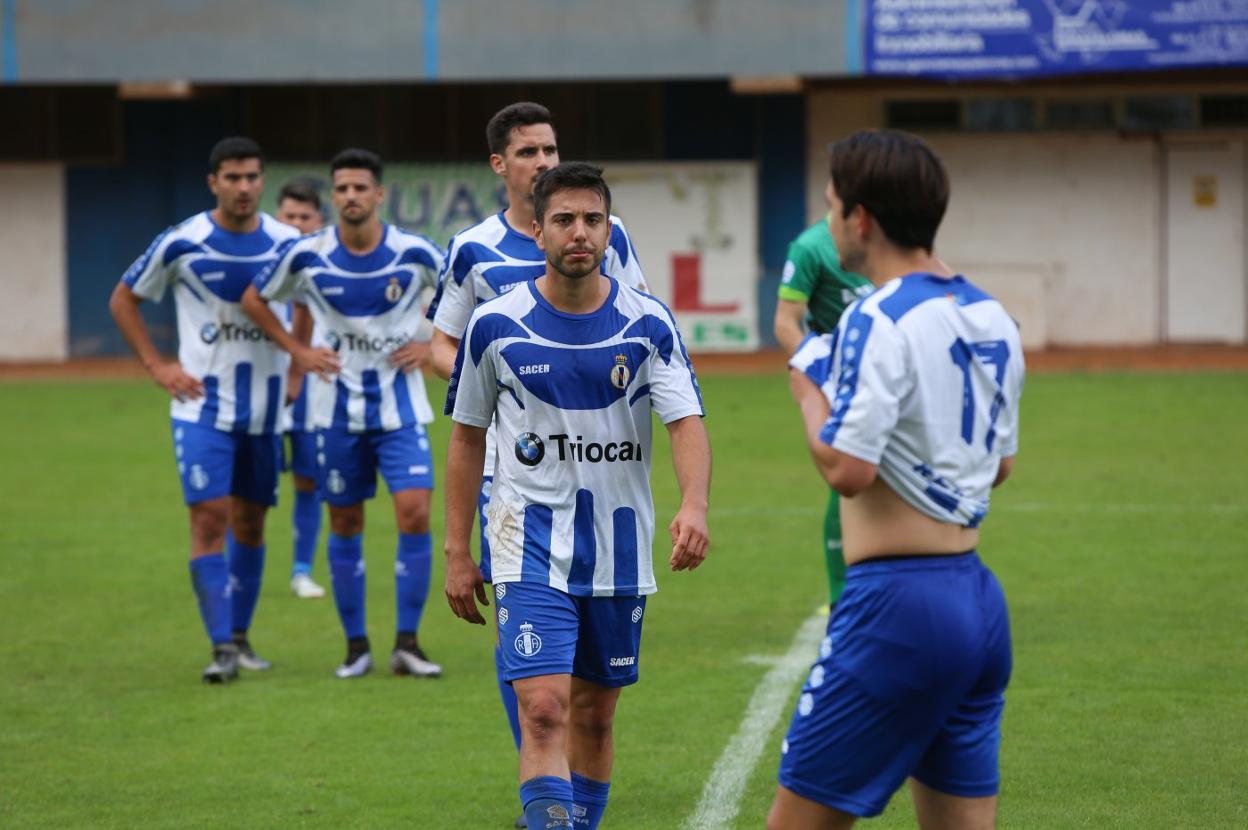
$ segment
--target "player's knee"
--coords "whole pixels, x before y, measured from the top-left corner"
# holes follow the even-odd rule
[[[588,706],[575,706],[572,711],[571,718],[573,727],[582,740],[587,740],[597,743],[608,743],[612,737],[614,720],[614,710],[601,706],[590,705]]]
[[[553,690],[533,690],[520,700],[520,712],[522,725],[526,727],[525,732],[537,740],[550,740],[562,735],[567,727],[569,716],[569,704],[567,699]]]
[[[428,499],[415,499],[406,501],[396,508],[397,516],[397,522],[400,532],[412,534],[428,532],[430,523],[430,508]]]
[[[330,510],[330,525],[332,533],[340,537],[350,537],[363,533],[364,525],[363,511],[351,508]]]
[[[263,511],[256,511],[248,509],[235,511],[230,523],[232,533],[237,541],[245,545],[256,546],[263,544],[264,516]]]
[[[190,513],[191,532],[199,547],[205,550],[219,550],[223,548],[229,512],[223,499],[192,505]]]

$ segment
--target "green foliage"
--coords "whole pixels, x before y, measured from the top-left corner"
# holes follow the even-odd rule
[[[186,530],[162,394],[146,383],[10,383],[0,387],[0,623],[0,827],[506,827],[518,811],[515,756],[494,687],[491,631],[453,619],[442,598],[440,556],[420,639],[447,674],[435,682],[379,674],[346,683],[331,676],[345,649],[331,600],[296,601],[286,589],[291,547],[289,482],[269,523],[268,569],[252,642],[277,668],[225,688],[201,686],[198,675],[209,656],[186,573]],[[1004,727],[1002,828],[1215,828],[1248,826],[1248,474],[1248,385],[1242,375],[1038,375],[1027,382],[1018,468],[995,499],[980,551],[1001,577],[1011,603],[1016,665]],[[642,682],[623,695],[617,726],[618,757],[605,828],[678,828],[697,805],[706,776],[738,724],[764,667],[743,657],[779,655],[825,594],[819,531],[826,493],[806,457],[783,377],[704,379],[715,460],[711,559],[693,575],[668,573],[666,524],[676,508],[676,490],[663,440],[654,456],[660,593],[650,602],[641,661]],[[384,492],[368,509],[369,626],[380,657],[388,646],[393,617],[394,522]],[[786,713],[749,780],[736,828],[758,828],[770,801]],[[903,793],[870,828],[913,827],[913,814]],[[431,430],[440,469],[449,425],[440,418]],[[435,549],[441,549],[441,494],[435,495]],[[328,582],[322,543],[315,576]]]

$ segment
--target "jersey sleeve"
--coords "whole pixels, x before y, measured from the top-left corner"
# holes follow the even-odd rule
[[[830,415],[820,433],[821,441],[837,450],[872,464],[878,464],[899,417],[900,403],[909,392],[913,379],[908,373],[906,356],[900,336],[887,319],[874,317],[863,310],[860,300],[848,310],[838,327],[831,375],[822,388],[830,403]]]
[[[651,321],[650,339],[652,344],[650,383],[649,393],[654,411],[665,424],[693,415],[704,416],[705,412],[696,376],[679,331],[670,312],[665,307],[663,316],[650,315],[647,319]]]
[[[475,291],[469,274],[475,263],[470,250],[457,237],[452,239],[438,283],[437,292],[427,315],[437,329],[454,338],[462,338],[471,315],[476,305]]]
[[[279,246],[274,260],[255,277],[253,282],[262,298],[268,301],[285,302],[301,299],[301,275],[302,267],[301,258],[295,248],[298,238],[285,241]]]
[[[635,288],[646,293],[650,292],[635,249],[625,228],[618,218],[613,217],[609,246],[613,255],[608,258],[606,275],[625,285]]]
[[[779,299],[803,303],[808,303],[813,292],[818,276],[817,268],[818,264],[817,259],[809,249],[799,241],[794,241],[789,247],[778,292]]]
[[[835,330],[830,334],[808,333],[789,361],[789,366],[802,372],[819,388],[823,388],[831,376],[833,353],[835,349],[837,334]]]
[[[173,265],[179,254],[179,242],[174,233],[175,228],[171,227],[156,237],[143,254],[130,265],[123,275],[121,281],[136,295],[147,300],[158,302],[162,299],[166,290],[175,278]]]
[[[461,340],[449,383],[444,413],[451,416],[454,421],[470,426],[484,428],[489,427],[493,420],[498,398],[497,367],[497,350],[490,332],[490,318],[499,315],[485,315],[486,325],[480,325],[481,316],[473,314]]]

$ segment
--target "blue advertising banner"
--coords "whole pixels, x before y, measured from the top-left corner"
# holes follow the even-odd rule
[[[1113,72],[1236,65],[1248,65],[1248,0],[864,0],[864,74],[940,77],[945,79],[1018,77],[1096,72]]]

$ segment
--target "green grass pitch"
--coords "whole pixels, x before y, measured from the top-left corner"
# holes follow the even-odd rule
[[[186,572],[186,531],[162,393],[148,382],[6,383],[0,389],[0,822],[4,828],[360,827],[505,828],[518,811],[514,753],[495,692],[490,631],[453,619],[442,597],[440,555],[420,638],[447,673],[440,681],[419,681],[378,673],[353,683],[331,677],[344,649],[331,600],[297,601],[286,590],[290,558],[289,481],[269,525],[266,581],[252,640],[277,668],[225,688],[201,686],[198,674],[209,657]],[[1004,727],[1002,828],[1232,828],[1248,826],[1248,380],[1236,374],[1032,376],[1023,401],[1022,448],[1014,477],[995,497],[980,551],[1001,577],[1011,604],[1016,662]],[[744,657],[780,655],[825,594],[819,535],[825,492],[805,456],[783,376],[704,378],[715,459],[709,561],[693,575],[662,572],[645,627],[640,685],[625,691],[618,714],[616,774],[604,828],[680,828],[697,804],[709,771],[738,725],[766,667]],[[369,622],[375,645],[384,655],[393,625],[393,518],[384,490],[368,508]],[[796,678],[789,707],[750,776],[735,828],[759,828],[771,797],[779,745],[797,691]],[[663,529],[676,504],[667,446],[660,441],[654,469],[658,523]],[[870,828],[912,827],[912,811],[903,793]],[[448,423],[440,418],[432,430],[441,474]],[[435,551],[441,550],[441,494],[435,496]],[[666,562],[666,533],[660,529],[655,562]],[[315,575],[327,583],[323,542]]]

